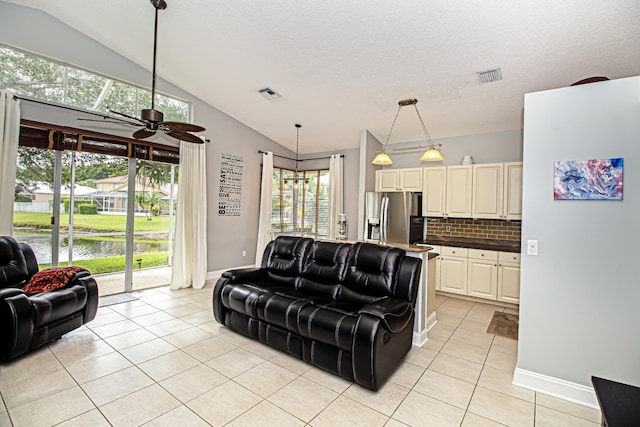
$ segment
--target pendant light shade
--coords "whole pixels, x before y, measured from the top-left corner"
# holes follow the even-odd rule
[[[402,100],[398,102],[398,109],[392,123],[391,128],[380,152],[378,152],[372,162],[375,165],[391,165],[393,162],[388,154],[388,152],[411,150],[428,147],[420,159],[420,161],[443,161],[444,159],[440,152],[436,148],[440,148],[441,144],[436,144],[430,137],[425,124],[416,106],[418,100],[414,98],[410,99]],[[426,146],[392,149],[387,150],[386,148],[395,125],[401,108],[410,105],[414,107],[424,133],[427,144]]]
[[[389,155],[382,151],[376,155],[372,162],[372,164],[379,165],[391,165],[393,162],[389,156]]]
[[[431,146],[428,150],[424,152],[424,153],[420,159],[420,161],[442,161],[444,160],[442,156],[438,150],[436,150],[435,146]]]

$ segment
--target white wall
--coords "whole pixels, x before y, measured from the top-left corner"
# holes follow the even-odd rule
[[[589,378],[594,375],[640,386],[640,289],[635,261],[640,232],[637,223],[640,202],[638,189],[640,185],[640,77],[630,78],[526,94],[524,113],[524,147],[522,240],[535,239],[539,241],[539,256],[522,255],[519,347],[515,383],[593,406],[597,405]],[[595,159],[624,157],[624,201],[553,201],[553,161]]]

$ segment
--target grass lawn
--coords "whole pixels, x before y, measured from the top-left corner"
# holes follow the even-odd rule
[[[85,260],[76,260],[73,264],[87,269],[93,274],[97,274],[124,271],[125,267],[125,256],[114,256]],[[142,259],[142,268],[146,268],[158,266],[163,266],[167,264],[168,252],[164,251],[155,253],[134,255],[134,269],[138,268],[137,259]],[[39,264],[40,270],[50,267],[50,264]],[[68,264],[65,262],[61,262],[58,266],[62,267]]]
[[[100,215],[74,214],[74,231],[101,232],[126,232],[126,215]],[[46,212],[14,212],[14,226],[42,229],[51,229],[51,214]],[[169,224],[169,216],[156,216],[149,222],[146,216],[134,216],[134,232],[153,231],[164,231],[168,230]],[[60,221],[60,230],[68,230],[69,214],[61,214]]]

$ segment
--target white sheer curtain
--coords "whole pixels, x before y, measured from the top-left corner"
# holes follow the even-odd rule
[[[207,274],[207,204],[206,181],[206,151],[205,144],[196,144],[180,141],[180,165],[178,184],[178,194],[176,220],[176,227],[171,282],[170,288],[174,290],[191,286],[198,289],[204,287]]]
[[[328,232],[328,237],[331,239],[336,239],[338,232],[338,214],[343,213],[343,159],[342,155],[336,154],[331,156],[330,163],[330,174],[329,189],[330,193],[329,206],[329,215],[328,219],[329,223]]]
[[[13,219],[13,209],[17,156],[19,139],[20,117],[20,107],[19,100],[13,99],[13,93],[6,91],[0,91],[0,235],[12,235]]]
[[[264,249],[273,237],[273,231],[271,226],[272,204],[273,159],[273,152],[264,152],[262,158],[263,165],[262,169],[261,192],[258,231],[255,262],[256,266],[260,266]]]

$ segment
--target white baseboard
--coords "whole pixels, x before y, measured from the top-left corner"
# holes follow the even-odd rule
[[[590,387],[534,372],[516,368],[514,373],[513,384],[522,387],[546,394],[579,404],[597,409],[599,409],[597,398],[592,387]]]
[[[425,329],[420,333],[413,331],[412,345],[421,347],[422,346],[428,341],[428,331],[429,330]]]
[[[428,331],[432,329],[438,322],[437,321],[437,312],[435,311],[429,316],[428,316],[426,324],[426,330]]]

